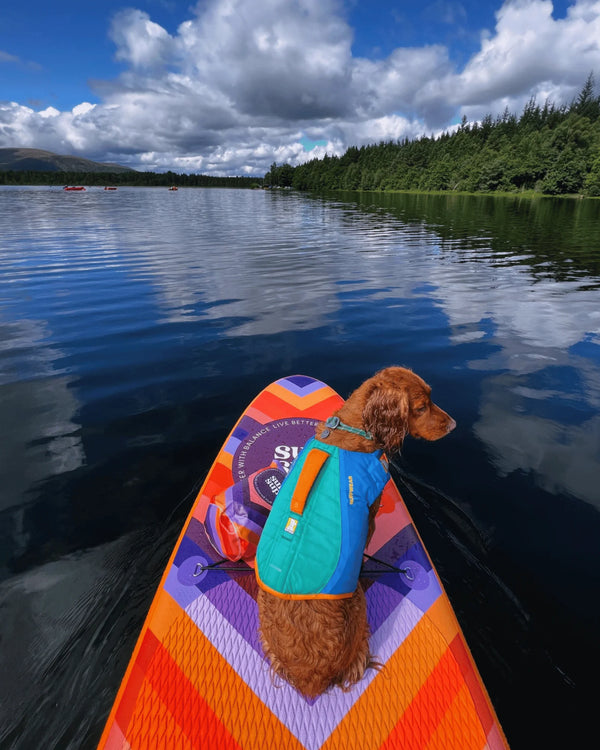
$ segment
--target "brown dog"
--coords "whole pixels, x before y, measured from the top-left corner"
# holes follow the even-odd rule
[[[261,641],[272,670],[307,697],[316,697],[335,685],[347,691],[362,678],[366,669],[378,666],[370,654],[365,595],[359,581],[354,593],[346,598],[330,598],[284,599],[259,588],[258,603]],[[406,434],[432,441],[443,437],[457,426],[455,421],[430,400],[431,389],[416,373],[401,367],[390,367],[380,371],[361,385],[335,414],[344,425],[370,434],[371,438],[343,429],[328,429],[324,423],[317,425],[316,436],[322,442],[348,450],[369,453],[379,450],[390,456],[400,450]],[[367,544],[373,534],[379,497],[370,508]]]

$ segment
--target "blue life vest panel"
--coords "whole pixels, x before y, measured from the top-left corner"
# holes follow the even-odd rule
[[[382,462],[382,452],[365,453],[345,450],[311,438],[292,466],[278,493],[259,540],[256,558],[257,579],[262,588],[284,598],[337,598],[350,597],[356,589],[368,533],[369,510],[391,477]]]

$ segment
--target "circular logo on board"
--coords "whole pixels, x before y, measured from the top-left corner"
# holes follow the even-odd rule
[[[257,425],[255,432],[249,434],[239,445],[234,455],[232,465],[232,472],[236,482],[263,468],[267,467],[275,460],[287,471],[309,438],[314,436],[316,426],[320,420],[308,418],[289,418],[272,421],[264,425]]]

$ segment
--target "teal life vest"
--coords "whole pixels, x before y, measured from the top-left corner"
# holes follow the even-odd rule
[[[368,532],[369,508],[381,493],[390,476],[382,461],[382,452],[365,453],[345,450],[311,438],[292,466],[278,493],[264,527],[258,545],[256,559],[256,574],[259,585],[264,589],[283,598],[349,598],[356,589]]]

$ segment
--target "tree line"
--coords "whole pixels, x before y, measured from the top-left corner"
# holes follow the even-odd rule
[[[600,97],[595,92],[593,72],[579,94],[570,105],[556,106],[548,100],[542,107],[532,97],[519,117],[507,111],[495,118],[488,114],[481,122],[469,123],[465,116],[455,132],[412,140],[406,139],[350,148],[341,156],[326,156],[297,166],[273,164],[264,179],[265,186],[291,187],[301,190],[369,190],[495,192],[531,191],[552,195],[577,194],[600,197]]]
[[[72,185],[101,186],[147,186],[210,187],[251,188],[262,186],[262,178],[241,176],[237,177],[219,177],[197,174],[178,174],[171,171],[163,173],[128,171],[122,172],[82,172],[14,170],[0,172],[0,184],[9,185],[55,185],[59,186]]]

